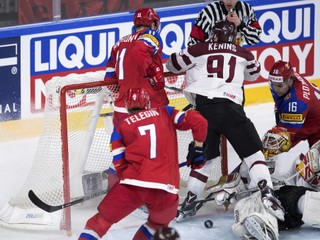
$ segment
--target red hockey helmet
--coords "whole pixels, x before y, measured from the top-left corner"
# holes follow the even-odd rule
[[[151,27],[152,23],[155,23],[155,27],[157,31],[158,30],[160,26],[160,18],[153,8],[141,8],[137,10],[134,15],[134,25],[135,27],[140,26]]]
[[[180,235],[178,233],[174,228],[168,227],[161,227],[155,232],[154,236],[154,240],[178,240],[180,239]]]
[[[127,110],[130,111],[134,111],[138,110],[149,109],[150,107],[150,99],[149,95],[145,89],[143,88],[130,88],[127,93],[126,96],[125,101]]]
[[[286,82],[292,75],[294,71],[290,63],[288,62],[283,61],[279,60],[280,61],[275,62],[273,66],[271,68],[269,72],[269,75],[268,80],[274,83],[279,83]]]
[[[216,39],[217,41],[224,42],[235,43],[236,38],[237,34],[237,29],[234,23],[233,23],[226,20],[224,21],[220,21],[216,22],[212,29],[213,37],[213,39]]]

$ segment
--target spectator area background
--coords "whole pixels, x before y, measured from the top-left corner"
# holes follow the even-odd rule
[[[151,8],[174,6],[186,4],[202,3],[210,0],[0,0],[0,28],[14,25],[45,22],[56,20],[52,11],[58,7],[52,5],[61,3],[59,7],[61,11],[61,16],[58,16],[60,20],[99,15],[119,12],[134,11],[138,8],[145,7],[153,7]]]

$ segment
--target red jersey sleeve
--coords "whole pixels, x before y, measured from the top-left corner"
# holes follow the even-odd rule
[[[168,112],[172,111],[172,115],[171,115],[178,130],[187,130],[191,129],[192,131],[193,136],[196,141],[203,142],[205,141],[207,135],[207,131],[208,125],[207,121],[198,111],[194,110],[189,110],[185,112],[178,111],[178,110],[173,108]]]

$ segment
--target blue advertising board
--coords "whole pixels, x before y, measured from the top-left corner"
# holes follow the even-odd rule
[[[20,37],[13,37],[11,38],[0,38],[0,121],[16,120],[21,118],[20,95]]]

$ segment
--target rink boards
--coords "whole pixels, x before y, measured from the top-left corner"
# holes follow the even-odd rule
[[[18,26],[0,29],[0,130],[1,134],[0,141],[39,134],[45,103],[45,83],[54,76],[64,76],[70,73],[82,73],[93,71],[103,70],[112,46],[120,37],[131,33],[133,12],[83,18],[65,21]],[[257,104],[272,101],[267,82],[268,71],[275,60],[289,60],[299,74],[316,83],[320,83],[320,68],[314,67],[320,65],[318,55],[320,44],[319,22],[320,2],[315,0],[299,1],[273,1],[269,0],[262,3],[258,1],[250,1],[254,9],[263,30],[260,43],[253,46],[245,45],[256,57],[261,64],[261,76],[256,83],[245,83],[246,105]],[[192,25],[199,12],[206,4],[194,4],[167,8],[156,9],[161,18],[161,36],[163,40],[163,61],[167,59],[172,52],[179,51],[186,46]]]

